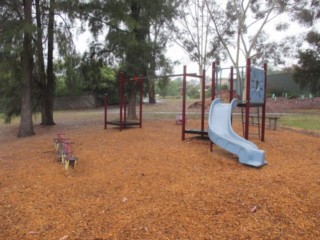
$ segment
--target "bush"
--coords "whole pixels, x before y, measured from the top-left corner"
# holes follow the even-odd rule
[[[192,99],[199,99],[200,97],[199,86],[188,86],[187,89],[186,93],[189,98]]]

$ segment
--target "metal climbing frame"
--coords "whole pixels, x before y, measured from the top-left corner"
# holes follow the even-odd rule
[[[143,90],[143,79],[139,77],[135,77],[132,79],[125,79],[125,77],[123,73],[121,73],[119,77],[119,104],[120,112],[119,121],[109,121],[108,118],[108,96],[109,95],[105,94],[104,101],[104,129],[107,129],[107,124],[112,125],[119,126],[119,130],[125,129],[129,126],[137,126],[142,127],[142,112]],[[139,90],[139,120],[137,121],[131,121],[127,120],[127,99],[125,95],[124,94],[124,90],[125,84],[130,82],[130,81],[135,83],[138,86]]]
[[[206,72],[207,71],[203,70],[202,75],[189,74],[188,75],[187,70],[185,65],[183,68],[183,76],[182,97],[182,140],[185,140],[185,134],[195,134],[199,135],[203,137],[209,133],[204,129],[205,109],[205,80]],[[201,103],[201,120],[200,129],[186,129],[186,81],[188,76],[191,77],[199,78],[202,84],[201,85],[201,90],[200,90],[202,94]],[[213,89],[214,91],[214,79],[212,79],[211,86],[211,100],[215,99],[214,98]]]

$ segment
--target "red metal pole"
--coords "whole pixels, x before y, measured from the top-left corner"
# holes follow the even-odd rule
[[[233,98],[233,81],[234,83],[233,74],[233,66],[231,66],[230,71],[231,76],[230,77],[230,88],[229,97],[229,101],[231,102]]]
[[[182,95],[182,140],[185,140],[185,135],[186,119],[186,66],[183,66],[183,78]]]
[[[211,100],[212,102],[215,98],[215,81],[216,77],[215,79],[216,75],[216,64],[214,61],[212,64],[212,75],[211,90]],[[213,149],[213,144],[211,140],[210,141],[210,149],[211,153]]]
[[[247,59],[246,70],[246,93],[245,116],[245,139],[249,140],[249,122],[250,104],[250,89],[251,65],[251,59],[249,58]]]
[[[202,82],[202,90],[201,88],[202,96],[202,101],[201,118],[201,137],[203,137],[204,127],[204,123],[205,107],[205,76],[206,72],[207,71],[203,70],[203,74],[201,79],[200,79]]]
[[[122,128],[122,116],[123,100],[123,74],[122,72],[120,76],[119,91],[119,96],[120,112],[119,129],[121,132]]]
[[[124,124],[123,128],[126,128],[127,116],[127,97],[125,94],[123,97],[123,105],[124,103],[123,108],[123,116],[124,114],[123,120]]]
[[[142,114],[143,98],[143,80],[141,79],[139,80],[140,88],[140,110],[139,125],[141,129],[142,127]]]
[[[107,129],[107,108],[108,100],[108,96],[109,95],[105,94],[104,99],[104,129]]]
[[[267,63],[264,63],[264,100],[262,110],[262,128],[261,141],[265,141],[265,124],[266,108],[266,97],[267,81]]]
[[[214,100],[215,98],[215,85],[216,69],[216,64],[214,61],[212,64],[212,76],[211,91],[211,100]]]

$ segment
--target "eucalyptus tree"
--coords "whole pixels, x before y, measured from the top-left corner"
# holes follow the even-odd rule
[[[211,18],[211,14],[215,16],[219,14],[217,3],[213,0],[207,0],[210,2],[211,6],[217,6],[217,11],[212,7],[212,12],[209,13],[206,4],[206,0],[185,0],[179,9],[179,18],[175,22],[171,24],[171,28],[173,37],[172,40],[185,51],[190,60],[197,63],[199,75],[202,75],[204,68],[205,70],[213,59],[220,61],[220,59],[225,59],[225,53],[222,48]],[[202,98],[202,94],[200,91],[200,99]]]
[[[238,68],[241,60],[251,57],[263,56],[263,52],[257,52],[258,48],[257,48],[259,41],[264,33],[264,30],[268,23],[292,7],[291,3],[288,3],[288,1],[276,0],[259,1],[245,0],[240,1],[234,0],[228,0],[225,6],[220,6],[219,10],[220,14],[215,14],[217,11],[217,6],[210,4],[209,0],[205,0],[214,27],[220,41],[227,53],[230,60],[237,70],[237,74],[240,79],[240,73]],[[239,88],[245,92],[245,82],[239,81],[240,85]],[[282,28],[278,28],[278,30],[282,30]]]
[[[197,63],[199,75],[202,75],[203,70],[208,66],[211,60],[215,59],[219,61],[221,58],[224,59],[224,53],[217,34],[213,26],[213,22],[210,14],[217,16],[219,15],[218,6],[214,0],[207,0],[212,8],[212,12],[209,13],[206,4],[206,0],[187,0],[179,7],[179,17],[176,22],[171,25],[171,32],[173,36],[172,40],[183,49],[190,59],[191,60]]]
[[[126,42],[122,42],[125,51],[123,51],[125,71],[131,76],[136,75],[151,76],[156,74],[156,70],[158,69],[162,70],[162,74],[165,74],[170,71],[170,66],[168,65],[168,61],[165,57],[164,54],[169,36],[167,29],[168,24],[173,20],[176,15],[176,11],[177,7],[180,3],[180,1],[161,0],[157,1],[127,1],[128,6],[130,6],[129,13],[125,18],[126,26]],[[147,83],[148,83],[149,103],[155,103],[155,78],[149,77]],[[134,104],[135,99],[129,92],[129,115],[131,118],[135,118],[134,109],[135,109]],[[113,34],[111,25],[109,38],[112,41]]]
[[[123,71],[127,77],[154,75],[156,70],[163,61],[163,55],[165,48],[168,35],[164,33],[164,28],[167,22],[172,20],[175,15],[175,6],[180,2],[177,0],[173,1],[165,0],[153,1],[131,0],[125,0],[121,1],[92,1],[84,7],[89,10],[84,12],[84,17],[89,20],[89,25],[93,34],[98,35],[102,30],[107,30],[105,45],[105,51],[109,52],[115,63],[120,66],[120,71]],[[128,118],[136,119],[135,106],[135,89],[132,85],[129,89],[128,96],[129,103],[128,108]],[[154,84],[153,79],[149,78],[150,102],[155,102],[154,93]]]

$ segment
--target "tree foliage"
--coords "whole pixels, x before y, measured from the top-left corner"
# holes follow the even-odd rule
[[[44,0],[25,1],[20,0],[2,1],[0,3],[0,44],[0,51],[2,56],[6,56],[6,62],[17,63],[20,61],[23,45],[24,33],[28,32],[31,36],[32,52],[32,60],[35,62],[32,74],[32,90],[33,104],[29,107],[33,110],[40,105],[42,123],[48,125],[54,124],[53,117],[53,102],[55,83],[55,77],[53,69],[54,55],[54,50],[57,46],[61,57],[70,56],[69,52],[73,50],[72,43],[72,37],[70,29],[75,16],[74,12],[79,1],[63,0],[58,1],[52,0],[48,1]],[[9,104],[12,98],[19,102],[21,94],[11,95],[11,89],[5,88],[0,89],[2,93],[1,100],[4,107],[7,121],[9,121],[14,115],[20,111],[20,104]],[[21,86],[21,81],[24,76],[21,72],[19,79],[15,76],[25,67],[18,68],[21,64],[11,64],[10,68],[2,68],[2,73],[6,76],[6,80],[1,81],[0,85],[4,85],[9,78],[16,84],[11,84],[12,87]],[[26,25],[24,19],[25,14],[23,10],[26,3],[31,3],[31,16],[30,23]],[[1,65],[6,66],[1,57]],[[59,16],[58,20],[54,16]]]
[[[257,48],[258,42],[262,40],[265,41],[267,36],[264,30],[267,24],[285,11],[285,7],[290,8],[290,6],[283,1],[280,0],[276,1],[267,1],[263,2],[246,0],[244,1],[228,0],[225,7],[220,6],[219,11],[221,12],[219,15],[213,14],[216,6],[212,5],[206,0],[207,6],[211,14],[211,18],[220,40],[227,52],[232,62],[235,67],[239,66],[240,56],[241,55],[245,58],[261,55],[261,51]],[[278,25],[278,30],[285,29],[286,24],[282,24],[280,28]],[[236,51],[231,51],[232,48]]]
[[[241,79],[239,69],[240,62],[248,58],[252,58],[253,62],[257,62],[257,58],[266,58],[270,52],[265,50],[265,44],[258,44],[265,41],[266,37],[264,30],[267,24],[285,11],[285,9],[291,7],[286,1],[279,0],[257,1],[245,0],[241,1],[233,0],[228,0],[225,6],[220,6],[219,10],[220,14],[213,14],[217,11],[216,6],[210,4],[209,0],[205,0],[209,12],[215,29],[218,35],[220,41],[227,53],[234,67],[236,67],[237,77],[243,81],[238,81],[239,85],[236,87],[242,90],[243,93],[245,92],[245,79]],[[275,45],[272,44],[267,47],[272,51]],[[243,95],[242,100],[244,100],[245,93]],[[278,29],[283,29],[283,27],[278,27]]]
[[[90,11],[82,16],[89,21],[89,25],[94,35],[98,35],[98,33],[104,29],[107,29],[107,32],[104,51],[109,53],[110,57],[120,66],[119,70],[125,72],[127,77],[154,75],[156,70],[159,68],[165,59],[164,54],[163,55],[168,37],[168,34],[165,34],[164,28],[167,22],[172,20],[175,15],[175,6],[178,1],[161,0],[157,1],[123,0],[125,1],[109,1],[105,2],[99,1],[92,1],[88,4],[82,6]],[[133,85],[128,94],[129,104],[129,111],[128,118],[136,119],[135,112],[135,89]],[[150,101],[155,102],[154,93],[154,82],[152,78],[148,78],[149,93],[154,98]]]
[[[23,41],[23,19],[24,15],[23,10],[23,6],[20,1],[1,1],[0,4],[0,71],[0,99],[1,105],[5,114],[5,121],[10,122],[13,117],[20,114],[21,94],[18,90],[21,90],[22,74],[22,70],[21,57]]]
[[[305,89],[310,90],[311,93],[315,94],[319,94],[320,92],[320,55],[316,52],[310,49],[309,49],[305,51],[300,51],[298,55],[299,59],[298,65],[294,68],[295,72],[294,75],[294,79],[299,85],[302,89]]]
[[[101,50],[99,45],[95,45],[91,47],[89,52],[85,52],[83,56],[79,67],[80,75],[80,81],[81,81],[79,86],[83,91],[93,93],[102,101],[103,97],[105,93],[109,95],[109,101],[111,104],[118,103],[118,88],[117,83],[116,70],[108,66],[107,60],[104,56],[100,54]]]
[[[320,33],[318,27],[320,23],[320,2],[315,0],[308,1],[304,0],[306,1],[301,1],[296,5],[292,14],[295,20],[304,25],[310,27],[309,32],[305,36],[305,40],[308,44],[307,49],[303,49],[299,50],[298,55],[299,62],[294,68],[294,80],[298,83],[301,88],[306,89],[315,94],[320,94]]]
[[[294,68],[294,80],[298,83],[301,88],[306,89],[315,94],[320,94],[320,33],[312,31],[306,35],[306,41],[310,44],[310,48],[306,50],[302,50],[298,52],[298,60],[299,58],[298,64]]]

